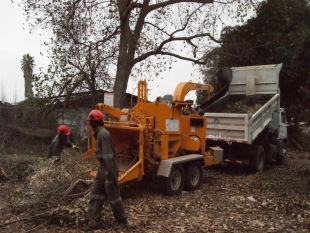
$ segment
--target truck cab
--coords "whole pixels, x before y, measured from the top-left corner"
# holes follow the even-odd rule
[[[285,109],[281,108],[279,108],[279,111],[273,113],[271,123],[270,121],[269,128],[269,132],[273,134],[274,134],[275,138],[278,139],[286,139],[287,137],[287,123]]]

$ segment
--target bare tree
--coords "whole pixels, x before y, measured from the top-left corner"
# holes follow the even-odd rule
[[[59,71],[57,77],[60,81],[56,83],[50,80],[51,89],[60,91],[66,88],[64,84],[68,85],[69,89],[72,93],[74,87],[80,86],[90,90],[106,84],[114,84],[115,102],[115,107],[122,107],[129,78],[136,77],[144,79],[155,78],[163,71],[170,66],[173,60],[182,59],[197,64],[205,65],[205,51],[211,48],[214,43],[221,43],[217,38],[218,28],[226,15],[229,19],[246,17],[246,12],[253,10],[259,0],[221,0],[217,1],[211,0],[106,0],[28,0],[23,3],[24,9],[31,26],[36,27],[40,26],[45,29],[52,29],[54,36],[49,44],[51,59],[52,57],[54,71]]]

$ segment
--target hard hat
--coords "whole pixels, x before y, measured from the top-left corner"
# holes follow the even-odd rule
[[[87,121],[88,120],[95,120],[102,121],[104,120],[102,112],[96,109],[94,110],[93,110],[89,113]]]
[[[70,135],[70,132],[67,126],[65,125],[60,125],[58,128],[57,133],[58,131],[58,134]]]

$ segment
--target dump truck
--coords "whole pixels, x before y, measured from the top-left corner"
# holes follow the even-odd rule
[[[99,110],[105,115],[104,127],[109,131],[116,149],[117,159],[119,167],[119,172],[118,183],[121,184],[132,181],[140,180],[144,178],[161,183],[165,193],[168,195],[177,195],[184,189],[191,191],[198,189],[202,179],[202,167],[222,163],[222,158],[221,151],[211,147],[210,151],[206,151],[206,118],[198,114],[192,107],[193,101],[184,101],[187,92],[199,90],[205,92],[209,99],[213,90],[212,85],[187,82],[179,83],[176,88],[170,105],[161,102],[159,98],[153,102],[147,101],[147,85],[146,81],[139,81],[137,89],[137,104],[129,109],[117,109],[106,103],[98,103],[95,108]],[[78,159],[83,160],[91,157],[95,158],[94,154],[96,149],[95,138],[92,136],[91,127],[88,127],[89,131],[88,150]],[[95,176],[96,171],[90,171],[90,176]]]
[[[204,104],[204,108],[200,110],[200,115],[204,115],[207,121],[206,132],[206,140],[207,150],[213,147],[220,148],[223,152],[223,162],[248,165],[252,172],[262,172],[265,164],[274,161],[279,164],[283,164],[286,158],[287,150],[287,125],[284,108],[280,108],[279,74],[283,64],[240,67],[232,67],[232,77],[231,81],[226,88],[227,91],[217,98],[212,101],[208,101]]]

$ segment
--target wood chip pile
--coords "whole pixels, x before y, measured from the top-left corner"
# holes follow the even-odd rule
[[[246,100],[241,100],[237,101],[234,101],[228,102],[225,110],[223,111],[226,113],[233,113],[248,114],[252,114],[252,115],[262,107],[262,105],[260,104],[256,104],[253,106],[248,105],[246,102]]]

